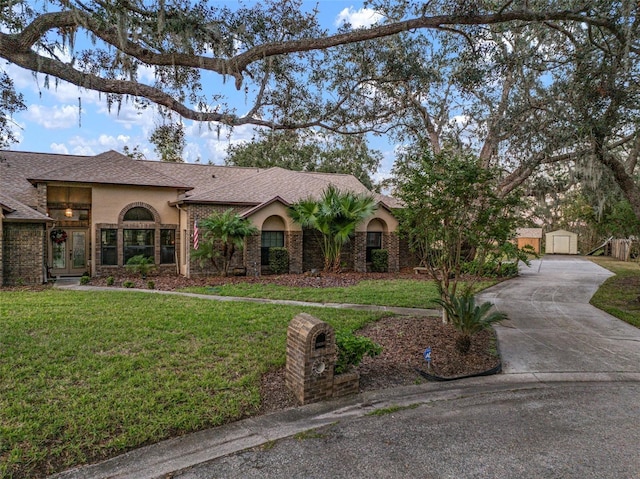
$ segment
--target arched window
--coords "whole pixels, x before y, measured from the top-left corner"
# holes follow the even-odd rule
[[[285,224],[282,218],[276,215],[273,215],[266,219],[262,226],[261,241],[261,265],[266,267],[269,263],[269,249],[273,247],[284,247],[284,236]]]
[[[134,207],[128,210],[125,214],[123,220],[126,221],[133,221],[144,222],[148,221],[153,222],[154,220],[154,216],[152,212],[148,209],[144,207],[138,206],[139,207]]]
[[[372,251],[375,249],[382,249],[382,241],[383,233],[385,230],[385,224],[381,220],[377,219],[374,219],[367,225],[366,251],[366,261],[371,263],[372,259]]]
[[[176,264],[175,252],[176,244],[176,225],[163,224],[159,213],[150,205],[140,202],[125,206],[120,212],[117,224],[104,225],[100,230],[101,256],[98,264],[105,266],[124,266],[134,256],[141,255],[153,259],[155,264]]]

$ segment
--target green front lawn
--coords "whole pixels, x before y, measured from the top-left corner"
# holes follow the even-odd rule
[[[306,311],[342,330],[354,330],[381,316],[364,312],[241,303],[224,303],[183,297],[129,292],[80,292],[48,290],[41,292],[1,291],[0,296],[0,477],[39,477],[83,463],[91,462],[170,437],[222,424],[255,413],[260,404],[259,387],[261,374],[285,363],[286,327],[298,312]]]
[[[434,308],[433,300],[439,297],[435,283],[431,281],[398,279],[396,280],[364,280],[353,286],[345,287],[319,288],[305,287],[293,287],[270,284],[256,284],[242,283],[208,287],[195,287],[187,288],[183,291],[195,293],[226,296],[278,299],[326,303],[370,304],[401,307]],[[476,290],[485,289],[496,282],[486,282],[476,283]]]
[[[591,299],[591,304],[606,312],[635,326],[640,328],[640,302],[638,298],[640,294],[640,266],[635,262],[624,262],[615,260],[609,257],[591,257],[592,261],[611,271],[617,275],[606,280]]]

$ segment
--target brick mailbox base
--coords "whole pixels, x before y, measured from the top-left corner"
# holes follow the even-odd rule
[[[291,321],[287,333],[287,350],[285,383],[294,394],[301,405],[359,392],[359,375],[355,373],[350,373],[334,376],[334,370],[337,354],[334,330],[330,325],[306,313],[300,313]]]

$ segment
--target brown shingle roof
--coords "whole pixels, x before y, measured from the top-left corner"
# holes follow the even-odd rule
[[[86,157],[79,161],[54,170],[46,171],[28,178],[31,182],[50,181],[63,181],[68,182],[147,186],[168,187],[182,189],[191,189],[189,185],[147,167],[145,162],[134,160],[115,151],[111,150],[93,157]]]
[[[180,199],[185,202],[196,203],[240,204],[251,208],[268,202],[277,197],[290,204],[309,197],[318,198],[330,184],[341,190],[347,190],[359,193],[370,193],[353,175],[292,171],[277,167],[265,169],[134,160],[114,151],[109,151],[93,157],[10,151],[0,151],[0,191],[6,196],[34,209],[37,205],[36,189],[31,182],[44,181],[55,181],[165,187],[188,190]],[[377,200],[392,209],[401,206],[396,199],[375,193]]]
[[[517,238],[542,238],[543,234],[543,228],[517,228],[516,233]]]
[[[33,208],[37,206],[37,190],[27,179],[50,169],[55,169],[71,165],[87,157],[82,156],[10,151],[0,151],[0,192],[20,202]]]
[[[262,204],[277,196],[287,203],[293,203],[309,197],[319,198],[324,190],[331,184],[341,190],[347,190],[359,193],[368,193],[368,189],[352,175],[292,171],[277,167],[266,170],[257,170],[252,174],[218,186],[202,193],[184,198],[184,202],[197,203]]]
[[[36,221],[41,222],[52,221],[50,218],[43,214],[2,193],[0,193],[0,208],[4,211],[5,219],[9,220],[26,221]]]
[[[215,165],[196,164],[190,163],[174,163],[155,161],[149,161],[145,160],[144,163],[147,167],[185,183],[193,187],[186,195],[190,197],[201,194],[210,190],[232,182],[245,179],[250,177],[261,171],[266,170],[255,168],[234,167]]]

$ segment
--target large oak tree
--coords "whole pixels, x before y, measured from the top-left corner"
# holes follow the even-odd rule
[[[425,2],[376,0],[368,5],[382,14],[382,20],[371,28],[353,29],[348,26],[330,35],[319,24],[316,11],[303,12],[298,1],[272,1],[259,5],[232,9],[205,1],[87,1],[51,0],[40,3],[21,1],[3,4],[0,14],[0,57],[15,65],[101,93],[111,105],[131,96],[142,107],[153,104],[191,120],[234,126],[249,124],[277,129],[322,128],[345,134],[372,132],[391,134],[412,144],[429,144],[436,154],[444,144],[457,143],[476,152],[485,165],[503,168],[502,189],[506,193],[546,166],[570,160],[574,166],[597,164],[609,171],[640,218],[640,191],[634,178],[640,148],[638,71],[640,46],[637,1],[550,1],[472,1],[440,0]],[[231,105],[230,90],[241,90],[248,103],[241,112]],[[2,82],[3,98],[17,98],[10,82]],[[144,82],[140,70],[152,69],[154,81]],[[13,112],[3,104],[4,114]]]

